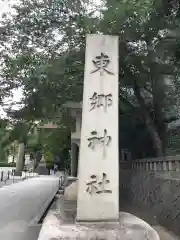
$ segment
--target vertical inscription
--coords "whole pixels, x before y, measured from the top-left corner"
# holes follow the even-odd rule
[[[87,38],[85,63],[84,86],[83,97],[82,128],[80,150],[80,161],[78,175],[79,179],[78,188],[77,215],[77,221],[102,221],[117,220],[119,216],[119,210],[118,197],[119,193],[118,188],[118,119],[118,36],[94,35],[88,35]]]
[[[111,136],[108,136],[107,131],[108,130],[104,129],[104,134],[103,136],[99,136],[97,131],[93,131],[91,132],[91,136],[87,139],[88,141],[88,147],[92,149],[93,150],[94,150],[97,144],[101,144],[103,148],[103,156],[105,159],[106,155],[106,147],[109,146],[110,143],[112,139]]]
[[[97,108],[104,108],[104,109],[106,113],[107,108],[111,106],[112,106],[113,101],[112,98],[112,94],[97,94],[95,91],[92,96],[92,97],[89,98],[90,102],[90,111],[91,111]]]
[[[92,74],[99,71],[101,76],[104,74],[105,71],[107,74],[114,75],[114,73],[108,69],[108,65],[110,64],[110,60],[109,56],[101,52],[101,54],[95,57],[92,61],[93,65],[94,65],[95,69],[91,71],[91,75]]]
[[[104,173],[103,172],[102,177],[100,181],[97,180],[97,176],[95,175],[91,175],[90,177],[90,181],[86,184],[87,186],[86,192],[90,194],[90,195],[97,194],[108,193],[112,193],[112,189],[111,191],[108,187],[108,184],[111,182],[107,179],[107,175],[108,174]]]

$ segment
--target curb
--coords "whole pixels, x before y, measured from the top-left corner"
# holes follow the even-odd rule
[[[48,199],[39,211],[37,215],[32,219],[28,226],[31,226],[39,224],[39,222],[43,216],[46,211],[48,207],[51,203],[56,195],[59,189],[59,185],[57,183],[57,188],[52,195]]]
[[[55,219],[56,224],[58,223],[59,225],[59,218],[58,220],[56,215],[58,212],[58,214],[60,213],[58,209],[57,208],[55,209],[51,209],[51,207],[44,219],[43,224],[42,222],[41,227],[38,238],[37,239],[37,240],[41,240],[45,238],[41,235],[44,235],[49,227],[49,220],[52,221],[49,219],[53,218],[53,223]],[[61,201],[59,202],[63,201],[63,196],[62,194],[58,194],[59,196],[57,202]],[[52,225],[53,227],[53,224]]]

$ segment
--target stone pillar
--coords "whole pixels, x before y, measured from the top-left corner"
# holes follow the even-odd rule
[[[119,75],[119,65],[118,60],[119,56],[118,51],[118,37],[105,35],[88,35],[86,43],[85,71],[84,78],[83,108],[82,113],[82,124],[81,137],[80,156],[78,174],[78,187],[77,210],[77,221],[81,222],[102,221],[115,221],[119,219],[119,163],[118,122],[118,90],[119,83],[118,79]]]
[[[18,153],[16,165],[16,170],[15,174],[17,175],[21,175],[21,171],[23,170],[24,164],[24,147],[25,149],[24,143],[21,143],[19,144]]]
[[[76,118],[76,132],[81,132],[81,118],[82,117],[78,116]]]
[[[175,161],[175,169],[178,173],[180,170],[180,162],[179,161]]]
[[[121,149],[121,161],[125,162],[124,161],[124,151],[125,150]]]
[[[71,143],[71,176],[77,177],[78,159],[78,145],[75,143]]]

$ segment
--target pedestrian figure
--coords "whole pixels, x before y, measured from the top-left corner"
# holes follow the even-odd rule
[[[1,171],[1,181],[3,181],[3,171]]]
[[[57,169],[58,167],[55,163],[54,165],[54,175],[56,175]]]

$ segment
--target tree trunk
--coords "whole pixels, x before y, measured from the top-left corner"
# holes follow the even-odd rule
[[[39,151],[35,153],[34,165],[33,169],[34,168],[33,170],[35,170],[37,167],[42,157],[42,152]]]
[[[154,148],[156,152],[156,155],[159,157],[163,156],[162,146],[162,142],[156,129],[153,123],[148,110],[146,106],[145,102],[142,96],[141,95],[139,87],[136,82],[136,80],[134,80],[134,85],[133,87],[134,93],[139,103],[143,116],[145,123],[147,129],[150,134]]]
[[[164,121],[165,117],[163,110],[166,106],[166,93],[167,87],[164,81],[164,78],[158,74],[157,64],[155,60],[154,52],[151,41],[147,40],[148,57],[150,70],[148,74],[151,85],[153,98],[153,99],[154,121],[156,126],[156,131],[160,140],[161,140],[161,148],[164,156],[166,153],[166,148],[167,132],[166,125]]]
[[[153,98],[153,105],[155,120],[156,125],[159,136],[162,142],[162,149],[164,156],[166,153],[167,134],[167,132],[166,125],[164,121],[165,117],[163,110],[166,106],[166,93],[167,87],[163,79],[159,76],[157,80],[156,75],[157,74],[152,74],[156,71],[156,67],[155,64],[151,66],[151,70],[152,69],[149,74],[151,79],[151,83]]]
[[[154,149],[155,149],[157,157],[160,157],[164,155],[163,153],[162,142],[160,138],[158,133],[152,123],[149,122],[149,119],[146,123],[146,128],[147,126],[148,132],[149,132],[152,139]]]
[[[24,143],[20,143],[19,145],[17,158],[16,167],[15,175],[18,176],[22,175],[21,174],[22,169],[23,171],[24,165],[24,150],[25,146]]]

